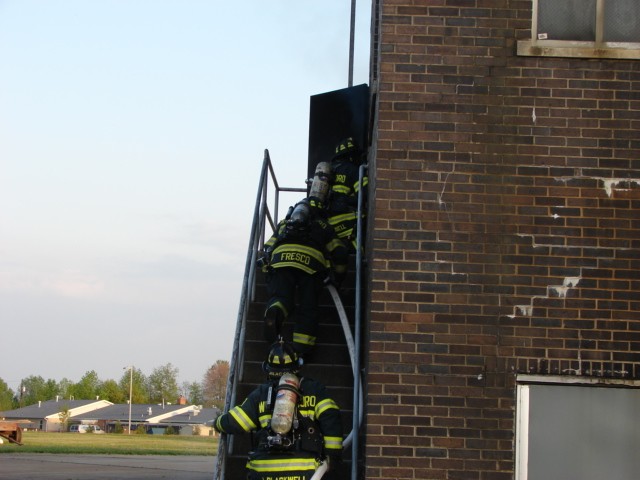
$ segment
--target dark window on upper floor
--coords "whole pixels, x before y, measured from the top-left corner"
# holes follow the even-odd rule
[[[640,58],[640,0],[533,0],[532,17],[532,39],[518,42],[518,55],[605,58]]]

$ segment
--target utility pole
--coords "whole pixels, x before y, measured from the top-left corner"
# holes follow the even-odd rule
[[[129,403],[128,424],[128,435],[132,434],[131,433],[131,428],[132,406],[132,390],[133,370],[133,366],[123,367],[126,369],[128,368],[130,372],[130,378],[129,399]]]
[[[354,47],[355,27],[356,5],[356,0],[351,0],[351,8],[350,31],[349,58],[349,66],[348,83],[348,87],[352,87],[353,85],[354,54]]]

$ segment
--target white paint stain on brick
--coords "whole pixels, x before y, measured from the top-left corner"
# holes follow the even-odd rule
[[[558,177],[554,179],[557,181],[566,184],[572,180],[590,178],[602,182],[603,187],[608,197],[611,198],[614,190],[623,191],[628,191],[632,189],[632,185],[640,186],[640,179],[634,178],[615,178],[593,177]]]
[[[580,281],[582,277],[566,277],[563,281],[563,286],[568,287],[576,287]]]
[[[569,289],[577,286],[581,278],[579,277],[566,277],[563,281],[563,286],[552,286],[548,287],[550,291],[554,291],[558,297],[562,298],[566,298],[567,293]]]
[[[455,165],[452,172],[447,172],[443,182],[443,186],[441,191],[437,196],[438,200],[438,204],[441,206],[445,206],[446,208],[446,204],[443,199],[448,180],[450,173],[456,172],[455,171]]]
[[[554,292],[555,296],[561,298],[565,298],[570,288],[577,287],[582,277],[564,277],[562,285],[548,286],[547,289],[548,293],[547,298],[551,297]],[[514,314],[507,317],[511,318],[515,318],[517,314],[524,316],[531,316],[533,311],[533,306],[535,298],[545,298],[540,296],[532,296],[530,305],[516,305],[514,308]]]
[[[566,298],[567,290],[568,292],[568,287],[560,286],[551,286],[550,285],[549,290],[555,292],[558,297],[562,298]]]
[[[525,238],[530,238],[532,247],[536,248],[539,247],[544,246],[544,245],[536,243],[535,238],[533,235],[527,234],[517,234],[518,237]]]
[[[546,298],[541,296],[532,296],[530,305],[514,305],[514,314],[509,316],[510,318],[514,318],[518,315],[527,316],[532,316],[533,314],[534,303],[535,299],[542,298]]]
[[[611,179],[599,177],[598,180],[602,181],[606,192],[609,198],[612,196],[613,190],[627,191],[631,189],[631,184],[634,184],[640,186],[640,179],[624,179],[620,178],[616,179]],[[621,184],[628,184],[627,188],[620,187]]]
[[[532,315],[533,307],[532,305],[517,305],[515,308],[519,311],[521,315],[527,316],[531,316]]]

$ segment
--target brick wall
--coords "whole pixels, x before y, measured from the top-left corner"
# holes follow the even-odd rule
[[[530,37],[531,0],[375,0],[373,75],[377,104],[370,163],[371,209],[368,238],[370,288],[367,351],[366,479],[512,479],[514,464],[514,385],[517,372],[640,379],[640,62],[521,57],[515,55],[517,40]]]

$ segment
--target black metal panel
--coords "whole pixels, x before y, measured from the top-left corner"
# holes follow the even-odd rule
[[[312,177],[318,162],[331,160],[337,143],[347,137],[352,137],[359,147],[365,152],[368,147],[369,88],[365,83],[357,86],[316,95],[310,97],[310,117],[308,171],[308,178]]]

